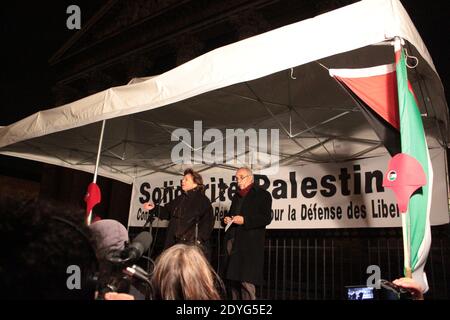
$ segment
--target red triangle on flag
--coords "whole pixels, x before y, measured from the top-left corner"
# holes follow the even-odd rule
[[[404,153],[397,153],[389,162],[387,171],[383,181],[383,187],[389,188],[393,190],[396,196],[400,211],[402,213],[406,212],[408,208],[408,204],[411,196],[416,190],[425,185],[427,182],[426,176],[422,166],[415,158]]]
[[[399,130],[399,113],[397,93],[396,70],[394,64],[360,69],[329,69],[330,75],[335,77],[351,89],[356,95],[385,120],[395,128]]]

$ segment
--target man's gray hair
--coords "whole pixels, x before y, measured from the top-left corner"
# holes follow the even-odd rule
[[[241,167],[237,170],[244,170],[248,173],[246,174],[253,176],[252,170],[250,168],[246,167]]]
[[[253,173],[251,169],[247,167],[241,167],[237,170],[245,170],[248,176],[250,176],[252,179],[253,181],[254,179]]]

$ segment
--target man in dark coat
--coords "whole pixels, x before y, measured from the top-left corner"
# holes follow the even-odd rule
[[[208,241],[214,228],[214,216],[212,207],[210,201],[204,193],[204,188],[202,176],[191,169],[187,169],[184,173],[182,184],[183,193],[164,206],[157,207],[151,202],[144,204],[144,210],[150,210],[159,211],[159,219],[170,220],[166,235],[165,250],[175,244],[179,243],[194,244],[199,245],[205,249],[205,253],[208,254]]]
[[[232,203],[228,215],[224,219],[225,224],[232,223],[225,234],[226,254],[225,271],[223,276],[227,280],[229,292],[233,300],[237,299],[250,300],[256,299],[256,290],[255,285],[260,285],[263,281],[264,251],[265,237],[265,228],[271,221],[271,213],[272,199],[270,193],[254,185],[254,180],[252,172],[247,168],[240,168],[236,173],[236,178],[240,191],[233,196]]]

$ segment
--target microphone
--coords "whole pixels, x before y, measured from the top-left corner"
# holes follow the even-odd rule
[[[219,195],[212,200],[211,199],[211,203],[213,203],[218,199],[220,198],[218,197],[224,196],[224,194],[229,187],[227,184],[222,182],[218,185],[219,187]]]
[[[220,184],[221,188],[219,187],[220,192],[226,192],[224,191],[230,187],[225,183],[222,183]]]
[[[144,270],[138,266],[136,265],[131,266],[133,267],[126,267],[123,271],[123,273],[131,277],[134,277],[140,280],[142,280],[148,282],[150,277],[150,275]]]
[[[134,261],[139,259],[143,254],[149,248],[152,241],[152,236],[150,232],[146,231],[145,231],[143,232],[142,232],[133,240],[131,244],[122,251],[121,256],[126,261]]]
[[[123,264],[124,263],[131,263],[138,260],[142,256],[145,251],[149,249],[152,241],[152,237],[151,233],[147,231],[143,231],[125,248],[121,251],[117,252],[118,251],[114,252],[108,256],[108,260],[113,263]]]

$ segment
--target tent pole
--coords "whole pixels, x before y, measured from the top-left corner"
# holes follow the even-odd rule
[[[99,141],[97,155],[94,174],[93,181],[95,184],[97,180],[98,170],[98,169],[100,158],[102,147],[104,132],[106,120],[103,120],[102,122],[102,126]],[[87,220],[87,225],[89,225],[91,224],[92,216],[92,209],[89,213]]]
[[[102,146],[104,133],[105,126],[106,120],[103,120],[102,123],[101,133],[100,136],[98,148],[96,162],[94,175],[93,182],[96,183],[98,173],[98,169],[100,158]]]

